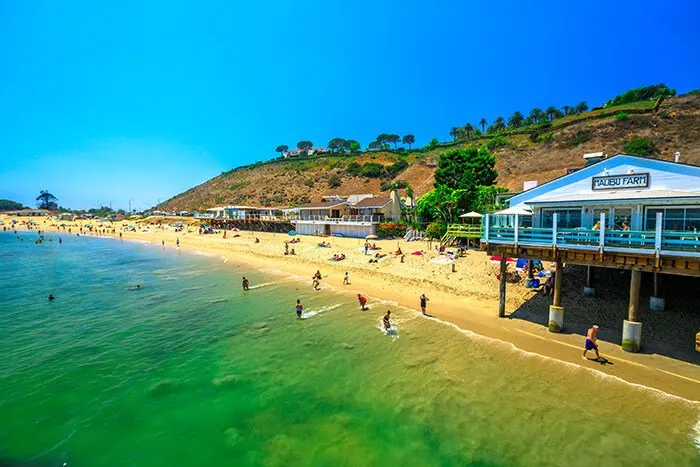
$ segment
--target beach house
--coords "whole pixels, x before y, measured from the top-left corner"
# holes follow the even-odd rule
[[[389,197],[383,197],[352,195],[348,196],[348,200],[358,200],[353,202],[342,200],[312,203],[295,208],[296,213],[292,221],[298,234],[305,235],[333,235],[356,238],[362,238],[376,233],[378,225],[383,222],[400,219],[400,201],[396,192],[392,191]]]
[[[564,263],[587,266],[589,273],[584,293],[595,294],[595,289],[590,279],[590,268],[601,267],[631,270],[629,318],[624,321],[622,343],[625,350],[638,351],[641,340],[641,324],[638,313],[641,272],[653,272],[654,290],[649,303],[650,310],[661,310],[666,305],[658,290],[658,273],[700,277],[700,166],[681,163],[679,154],[665,160],[623,154],[607,157],[600,153],[588,158],[583,168],[513,196],[508,201],[510,207],[506,210],[485,216],[481,240],[488,252],[501,257],[501,279],[505,281],[506,257],[554,261],[558,272]],[[553,305],[550,309],[549,330],[559,332],[563,325],[563,306],[561,300],[561,273],[556,276]],[[505,282],[503,282],[499,315],[503,316],[505,307]]]

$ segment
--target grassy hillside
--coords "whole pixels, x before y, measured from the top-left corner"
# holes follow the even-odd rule
[[[419,196],[432,189],[433,174],[439,154],[455,148],[486,144],[490,146],[497,159],[498,185],[519,192],[524,181],[537,180],[540,184],[565,174],[567,168],[582,167],[584,153],[603,151],[610,155],[623,152],[626,144],[633,138],[650,138],[655,148],[649,156],[671,160],[675,151],[680,151],[683,162],[700,165],[700,95],[686,95],[667,99],[656,109],[654,102],[643,102],[602,109],[562,118],[549,125],[515,130],[497,137],[485,136],[472,140],[441,144],[436,147],[402,153],[375,151],[354,155],[324,155],[298,160],[276,160],[231,170],[176,196],[159,206],[166,210],[200,210],[217,205],[242,204],[265,206],[295,205],[317,200],[326,194],[381,193],[382,183],[386,186],[392,182],[406,181]],[[407,167],[396,174],[386,174],[380,179],[357,174],[357,165],[379,164],[387,168],[401,160],[407,161]]]

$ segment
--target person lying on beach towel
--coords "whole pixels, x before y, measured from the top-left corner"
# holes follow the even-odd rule
[[[412,255],[420,256],[424,255],[424,251],[415,251],[410,254]]]

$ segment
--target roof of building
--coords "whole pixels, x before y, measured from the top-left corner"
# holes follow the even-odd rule
[[[296,207],[298,209],[315,209],[330,208],[343,205],[347,205],[348,203],[344,201],[338,202],[321,202],[311,203]]]
[[[589,177],[599,175],[606,167],[611,169],[626,163],[638,167],[651,168],[693,176],[700,176],[700,166],[678,162],[625,154],[617,154],[593,165],[589,165],[574,172],[566,174],[516,195],[509,199],[511,206],[521,203],[528,203],[544,196],[551,191],[580,181]],[[582,194],[576,195],[580,200],[589,195]],[[612,192],[607,190],[608,200]]]
[[[604,192],[597,192],[581,194],[570,194],[550,197],[543,195],[527,201],[527,203],[532,205],[551,203],[591,201],[608,201],[631,200],[642,199],[695,198],[700,198],[700,191],[694,192],[667,190],[628,190],[630,191]]]
[[[389,197],[372,197],[370,198],[364,198],[352,206],[356,207],[377,208],[384,207],[392,201]]]

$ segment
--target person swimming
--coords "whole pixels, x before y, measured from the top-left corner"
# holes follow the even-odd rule
[[[297,319],[301,319],[302,317],[303,306],[302,305],[300,301],[300,299],[297,299],[295,308],[296,310]]]
[[[50,301],[53,301],[55,298],[51,293],[48,297],[49,302]]]
[[[389,310],[388,309],[384,317],[383,318],[383,324],[386,332],[387,331],[388,332],[391,328],[391,323],[390,319],[391,311]]]

